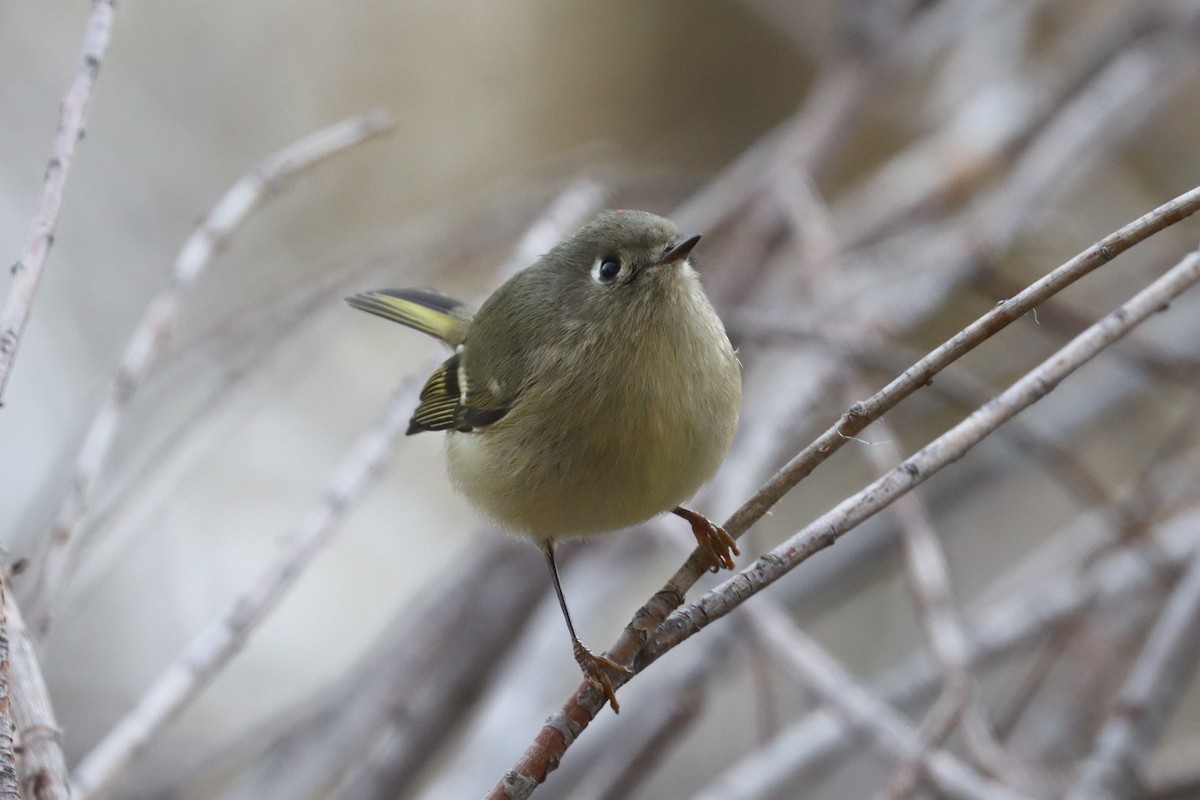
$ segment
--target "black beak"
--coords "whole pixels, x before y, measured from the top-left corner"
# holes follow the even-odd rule
[[[686,258],[701,239],[701,234],[696,234],[676,244],[664,253],[655,263],[655,265],[664,265],[674,263],[682,260]]]

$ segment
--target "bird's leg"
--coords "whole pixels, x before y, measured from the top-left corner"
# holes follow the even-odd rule
[[[734,569],[733,556],[741,554],[733,537],[722,527],[717,525],[700,513],[678,506],[671,511],[689,522],[699,547],[709,558],[711,572],[718,572],[721,568]]]
[[[572,641],[574,657],[588,681],[603,694],[615,713],[619,713],[619,706],[615,696],[615,689],[609,676],[609,671],[628,675],[629,671],[618,663],[602,655],[596,656],[584,646],[576,634],[566,603],[553,554],[553,541],[546,541],[543,547],[561,609]]]

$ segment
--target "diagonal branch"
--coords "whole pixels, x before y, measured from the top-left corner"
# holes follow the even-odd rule
[[[1193,513],[1147,534],[1146,545],[1160,555],[1152,564],[1141,549],[1123,548],[1100,557],[1094,564],[1077,575],[1072,567],[1041,576],[1036,583],[999,595],[1000,599],[971,613],[967,618],[969,667],[980,670],[1027,646],[1069,627],[1091,610],[1126,606],[1156,592],[1164,570],[1174,571],[1183,567],[1194,555],[1200,542]],[[853,754],[857,742],[838,718],[821,709],[797,720],[764,747],[745,756],[695,800],[761,800],[779,795],[784,787],[805,781],[838,758]],[[936,690],[942,673],[930,656],[919,650],[869,684],[872,692],[897,709],[929,701]],[[1044,547],[1038,554],[1049,556]]]
[[[971,800],[1019,800],[1024,796],[986,778],[946,751],[934,746],[895,709],[878,700],[820,647],[795,627],[782,612],[771,603],[759,603],[745,608],[754,632],[782,664],[852,729],[862,732],[891,758],[904,764],[917,763],[943,795]]]
[[[67,779],[67,766],[62,744],[62,734],[52,707],[47,686],[35,648],[9,585],[4,586],[4,613],[8,627],[10,650],[10,682],[15,739],[19,742],[20,763],[19,769],[30,796],[36,800],[67,800],[70,796]]]
[[[4,800],[20,800],[21,793],[17,770],[14,743],[14,725],[9,687],[10,657],[8,616],[4,607],[4,601],[8,592],[6,575],[0,575],[0,797]]]
[[[21,259],[13,266],[13,282],[3,310],[0,314],[0,402],[7,384],[20,341],[29,319],[62,208],[65,185],[78,143],[83,137],[86,113],[102,61],[108,49],[115,13],[115,0],[94,0],[83,42],[80,64],[69,88],[60,105],[60,120],[36,208],[31,232]]]

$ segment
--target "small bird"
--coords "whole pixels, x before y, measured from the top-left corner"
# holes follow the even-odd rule
[[[701,236],[682,238],[673,222],[645,211],[606,211],[503,284],[477,311],[432,289],[372,290],[345,298],[351,306],[421,331],[447,344],[454,352],[426,382],[407,432],[446,431],[446,463],[452,482],[472,504],[503,528],[532,539],[544,552],[578,663],[587,679],[619,710],[609,673],[625,673],[624,667],[606,657],[593,655],[575,634],[553,555],[556,541],[624,529],[668,510],[688,521],[712,571],[732,567],[738,546],[724,529],[681,504],[712,478],[732,444],[741,400],[740,366],[723,326],[703,290],[689,257]]]

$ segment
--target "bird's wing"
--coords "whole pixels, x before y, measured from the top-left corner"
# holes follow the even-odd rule
[[[441,340],[452,348],[457,348],[464,340],[475,310],[464,303],[433,290],[423,289],[387,289],[363,292],[344,299],[352,307],[404,325]]]
[[[487,426],[504,417],[510,409],[515,398],[503,398],[490,391],[462,390],[461,361],[463,353],[457,352],[439,366],[428,379],[420,396],[420,401],[411,419],[407,434],[426,431],[454,430],[468,432]]]

